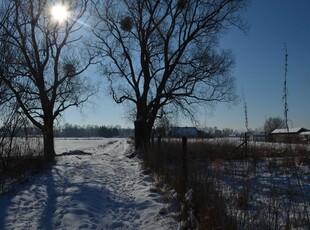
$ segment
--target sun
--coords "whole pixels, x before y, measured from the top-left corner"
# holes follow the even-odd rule
[[[53,6],[52,5],[51,11],[51,15],[53,19],[54,20],[59,23],[61,23],[67,20],[69,16],[69,13],[67,7],[63,5],[58,4]]]

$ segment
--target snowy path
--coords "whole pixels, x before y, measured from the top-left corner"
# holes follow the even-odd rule
[[[151,189],[153,185],[151,176],[141,174],[141,166],[136,160],[126,158],[125,155],[129,148],[126,139],[116,139],[112,140],[104,139],[93,140],[77,139],[68,140],[59,138],[56,142],[56,153],[73,150],[82,150],[93,155],[71,155],[58,157],[58,161],[51,171],[39,176],[34,177],[20,190],[10,195],[0,196],[0,229],[175,229],[177,225],[172,219],[167,216],[160,215],[166,207],[156,189]]]

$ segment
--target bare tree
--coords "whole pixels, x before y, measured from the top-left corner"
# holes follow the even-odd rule
[[[278,129],[286,128],[286,124],[285,120],[280,118],[281,117],[272,117],[268,118],[265,122],[264,126],[264,130],[266,135],[269,135],[273,130]]]
[[[157,120],[154,125],[156,128],[156,134],[163,137],[167,137],[169,133],[169,131],[171,127],[171,118],[166,115],[160,114],[160,119],[157,119]]]
[[[170,109],[179,109],[188,114],[193,115],[191,111],[199,105],[211,102],[228,102],[235,99],[234,78],[229,74],[234,62],[233,57],[229,51],[217,51],[218,39],[227,29],[233,26],[244,28],[244,24],[240,17],[240,12],[247,5],[245,0],[195,0],[191,1],[177,0],[162,1],[158,0],[117,0],[98,1],[94,0],[96,22],[94,28],[94,33],[97,38],[97,43],[93,46],[102,58],[102,69],[109,80],[111,93],[117,103],[129,102],[134,104],[136,112],[135,128],[136,148],[140,148],[149,143],[152,128],[160,110],[165,112]]]
[[[42,131],[44,144],[44,156],[50,161],[54,161],[55,156],[53,131],[54,121],[60,116],[63,111],[72,106],[77,106],[86,101],[92,93],[88,91],[86,80],[81,75],[92,63],[93,58],[79,44],[82,37],[81,29],[83,23],[80,23],[83,19],[88,4],[88,0],[68,1],[63,1],[68,11],[68,19],[61,22],[52,17],[51,13],[52,1],[46,0],[31,0],[27,1],[17,0],[2,1],[0,28],[1,61],[1,67],[0,71],[1,83],[5,85],[11,92],[19,106],[19,110],[37,127]]]
[[[284,109],[285,127],[289,132],[288,119],[288,94],[287,81],[288,63],[288,53],[287,49],[286,44],[284,44],[285,54],[285,63],[284,84],[283,95],[282,99],[284,102]]]

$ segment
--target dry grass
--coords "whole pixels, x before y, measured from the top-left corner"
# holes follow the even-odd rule
[[[209,149],[215,150],[214,146],[207,146],[199,145],[197,149],[197,145],[193,143],[189,143],[187,156],[191,156],[190,159],[184,157],[182,146],[179,141],[164,141],[159,145],[154,145],[148,153],[144,154],[144,164],[153,171],[169,185],[173,189],[178,193],[179,200],[182,204],[182,208],[180,210],[180,219],[183,221],[182,228],[187,229],[193,229],[196,225],[201,229],[213,229],[216,225],[218,228],[233,229],[236,224],[233,219],[226,214],[226,210],[224,202],[221,196],[216,192],[213,175],[210,174],[208,169],[200,157],[202,157],[201,153],[198,149],[204,147],[202,151],[211,150]],[[191,189],[193,193],[192,200],[188,200],[186,193]],[[190,212],[193,210],[195,216],[195,220],[191,217]],[[223,153],[229,147],[222,149]],[[214,154],[210,154],[209,157],[214,157]],[[203,160],[208,160],[205,155]],[[195,221],[199,222],[198,226]]]
[[[240,143],[225,141],[206,141],[188,140],[186,155],[183,154],[182,144],[181,140],[171,139],[173,140],[163,140],[160,145],[154,144],[144,156],[144,162],[145,166],[153,171],[178,193],[179,201],[183,204],[180,210],[180,217],[183,221],[183,225],[184,229],[192,229],[197,227],[197,229],[233,229],[246,228],[255,229],[256,226],[253,221],[256,217],[251,216],[252,199],[256,192],[249,180],[247,179],[249,174],[255,175],[257,169],[263,165],[272,173],[276,172],[280,170],[288,172],[297,173],[295,169],[297,164],[309,164],[310,160],[309,147],[302,145],[285,145],[279,146],[275,144],[259,144],[249,143],[246,150],[244,145],[238,148]],[[264,221],[271,226],[279,227],[279,213],[281,209],[277,202],[278,197],[271,192],[269,198],[273,206],[269,208],[275,210],[264,217],[261,213],[261,218],[267,218],[261,221],[261,227]],[[219,181],[223,178],[223,173],[231,179],[230,183],[236,186],[229,199],[230,205],[234,204],[235,208],[227,207],[227,198],[223,193],[222,188]],[[188,200],[187,193],[191,189],[193,194],[190,201]],[[196,219],[194,221],[190,214],[193,210]],[[240,214],[235,214],[238,209]]]
[[[43,156],[43,150],[39,143],[33,144],[35,143],[30,144],[26,142],[21,143],[15,140],[8,146],[4,141],[2,144],[0,150],[0,194],[8,191],[15,187],[17,183],[23,183],[29,173],[39,173],[48,167],[49,167],[49,164]]]

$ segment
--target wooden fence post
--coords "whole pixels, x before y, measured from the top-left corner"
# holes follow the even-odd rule
[[[161,136],[159,134],[157,142],[159,149],[161,146]]]
[[[245,141],[245,154],[247,158],[248,144],[248,136],[246,131],[244,135]]]
[[[153,131],[152,133],[151,138],[151,142],[152,148],[154,146],[154,142],[155,136]]]
[[[184,155],[186,159],[187,149],[187,137],[185,136],[183,136],[182,139],[183,154],[183,157]]]
[[[187,137],[185,136],[183,136],[182,139],[183,157],[182,155],[183,161],[183,175],[184,185],[183,192],[186,193],[187,189],[188,180],[187,169]]]

